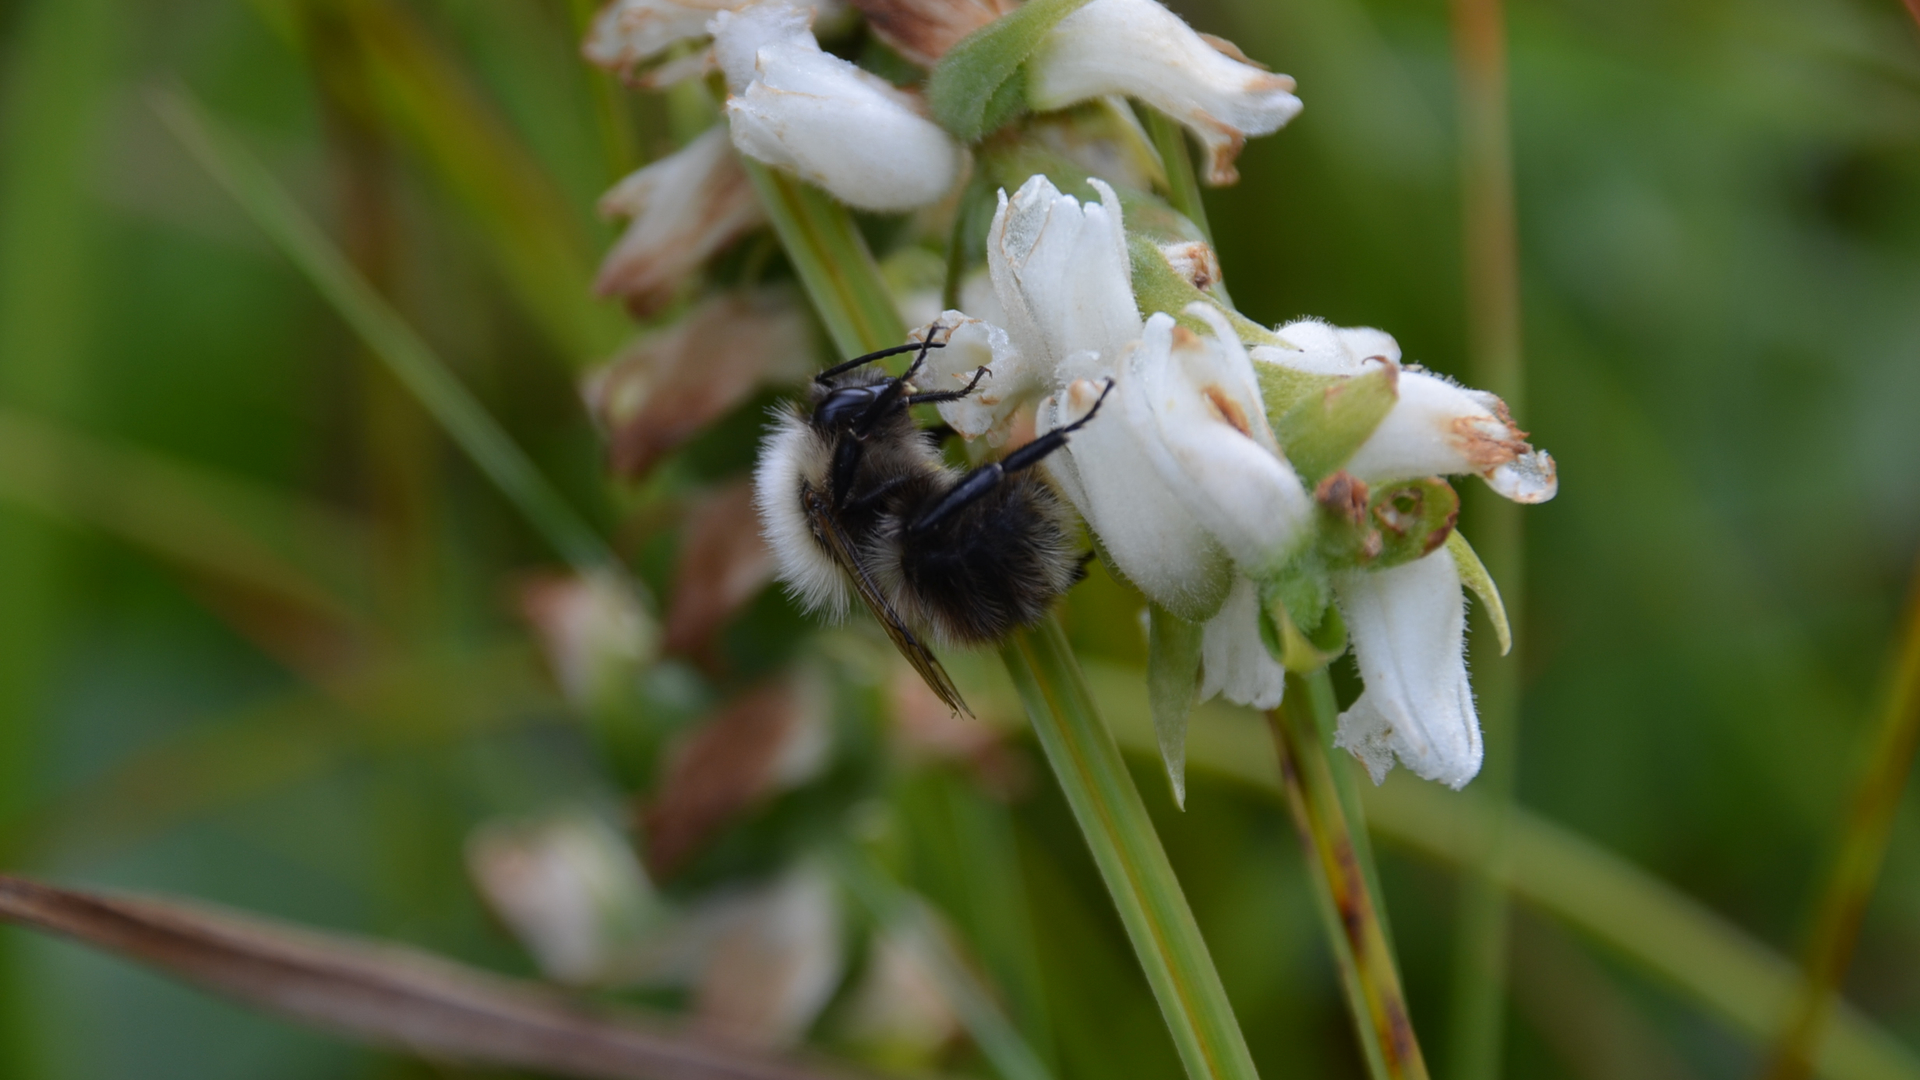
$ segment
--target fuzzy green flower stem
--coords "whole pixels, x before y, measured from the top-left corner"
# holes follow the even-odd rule
[[[1920,567],[1917,563],[1908,600],[1899,655],[1879,728],[1870,747],[1865,774],[1855,792],[1853,808],[1811,932],[1802,985],[1775,1045],[1768,1073],[1769,1080],[1798,1080],[1811,1075],[1815,1052],[1821,1043],[1838,988],[1853,955],[1863,914],[1883,865],[1892,826],[1916,751],[1920,749]]]
[[[1509,942],[1508,897],[1498,884],[1499,861],[1505,858],[1507,808],[1512,798],[1518,739],[1520,649],[1525,646],[1516,625],[1524,613],[1523,533],[1519,507],[1482,490],[1468,508],[1467,523],[1488,570],[1500,584],[1515,628],[1513,653],[1501,658],[1483,642],[1476,650],[1475,680],[1487,754],[1477,786],[1491,805],[1482,840],[1482,858],[1463,875],[1456,925],[1455,977],[1451,998],[1449,1075],[1456,1080],[1497,1080],[1501,1076]],[[1460,107],[1463,219],[1470,353],[1469,382],[1501,396],[1516,414],[1525,407],[1503,0],[1451,0],[1452,22]]]
[[[1330,711],[1330,687],[1316,687],[1307,679],[1289,673],[1283,706],[1267,714],[1281,766],[1283,794],[1309,860],[1315,895],[1356,1024],[1357,1032],[1372,1080],[1427,1080],[1427,1069],[1410,1020],[1399,974],[1380,914],[1370,853],[1360,832],[1352,828],[1323,733],[1331,729],[1332,717],[1318,714]],[[1324,669],[1315,678],[1325,680]]]
[[[1213,239],[1185,131],[1177,122],[1155,109],[1143,107],[1145,126],[1167,173],[1169,203],[1192,222],[1211,244]]]
[[[1194,918],[1112,734],[1095,709],[1082,674],[1057,619],[1050,618],[1037,627],[1016,633],[1000,650],[1046,756],[1085,837],[1166,1020],[1190,1080],[1249,1080],[1257,1076],[1249,1051]]]

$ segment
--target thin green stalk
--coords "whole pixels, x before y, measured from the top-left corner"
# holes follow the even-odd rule
[[[565,560],[584,573],[614,567],[614,555],[595,531],[561,495],[413,329],[370,286],[258,161],[218,127],[182,90],[159,96],[155,107],[197,159],[228,190],[422,404],[461,449]]]
[[[1341,974],[1364,1057],[1375,1080],[1425,1080],[1428,1072],[1410,1020],[1394,957],[1378,914],[1380,907],[1334,779],[1334,770],[1318,731],[1332,725],[1317,716],[1322,700],[1303,678],[1289,674],[1284,704],[1267,715],[1279,758],[1285,799],[1310,861],[1316,897]]]
[[[1036,628],[1016,633],[1000,650],[1044,752],[1077,820],[1161,1008],[1190,1079],[1255,1078],[1253,1062],[1202,937],[1117,745],[1095,708],[1059,621],[1051,618]]]
[[[1156,109],[1142,108],[1147,132],[1161,158],[1167,175],[1169,202],[1192,222],[1211,243],[1212,235],[1185,131],[1179,124]]]
[[[1463,879],[1456,923],[1455,979],[1451,997],[1449,1074],[1457,1080],[1496,1080],[1501,1075],[1508,959],[1509,915],[1506,891],[1497,884],[1498,863],[1505,858],[1507,805],[1511,802],[1518,734],[1520,618],[1523,614],[1523,540],[1518,506],[1483,494],[1469,510],[1473,538],[1490,572],[1501,585],[1514,626],[1515,654],[1497,658],[1484,641],[1476,649],[1476,686],[1487,754],[1477,786],[1491,802],[1480,861]],[[1503,0],[1451,0],[1461,118],[1463,223],[1472,384],[1500,395],[1514,412],[1524,409],[1524,391]]]
[[[782,172],[741,156],[753,186],[838,353],[848,357],[904,343],[907,330],[881,278],[876,263],[847,210],[823,192]]]
[[[1327,668],[1322,667],[1304,678],[1309,712],[1314,720],[1322,750],[1332,762],[1330,770],[1342,810],[1346,817],[1356,858],[1371,897],[1384,897],[1379,879],[1360,788],[1356,778],[1361,773],[1358,765],[1345,752],[1337,752],[1333,744],[1339,711],[1335,691]],[[1388,911],[1383,903],[1376,907],[1376,916],[1389,949],[1397,955]]]
[[[880,925],[904,936],[917,949],[966,1030],[1002,1080],[1051,1080],[1052,1074],[995,1001],[993,995],[955,951],[922,899],[888,878],[864,856],[850,849],[836,852],[835,864],[842,882]]]
[[[1902,643],[1880,725],[1871,745],[1866,772],[1855,793],[1853,808],[1810,935],[1802,985],[1780,1033],[1767,1075],[1772,1080],[1799,1080],[1809,1075],[1842,979],[1852,958],[1863,916],[1881,870],[1893,824],[1920,739],[1920,568],[1917,564],[1906,611]]]

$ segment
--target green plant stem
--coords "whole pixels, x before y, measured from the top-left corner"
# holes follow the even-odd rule
[[[848,357],[904,343],[907,331],[865,242],[847,210],[818,189],[742,155],[741,160],[787,254],[839,354]]]
[[[1177,1050],[1191,1080],[1256,1077],[1252,1059],[1199,930],[1116,742],[1096,711],[1058,619],[1051,618],[1034,628],[1016,633],[1000,650],[1040,743],[1087,842],[1170,1029]]]
[[[238,201],[430,413],[451,438],[565,560],[582,572],[606,570],[617,563],[603,540],[553,486],[411,327],[379,296],[260,163],[225,133],[181,90],[159,96],[155,106],[189,150]]]
[[[1172,206],[1190,220],[1211,244],[1213,239],[1185,130],[1179,124],[1156,109],[1144,106],[1141,110],[1149,136],[1161,158],[1168,180],[1168,198]]]
[[[1412,1027],[1395,961],[1379,916],[1378,896],[1361,859],[1362,848],[1349,822],[1320,730],[1328,726],[1316,715],[1321,699],[1303,678],[1289,674],[1284,704],[1267,715],[1280,761],[1283,794],[1308,856],[1318,906],[1339,968],[1365,1059],[1375,1080],[1426,1080],[1427,1069]]]
[[[1775,1046],[1767,1076],[1772,1080],[1798,1080],[1808,1075],[1842,979],[1853,955],[1863,915],[1881,871],[1896,812],[1920,741],[1920,568],[1917,564],[1907,604],[1899,654],[1879,726],[1870,745],[1865,774],[1855,792],[1852,810],[1810,935],[1802,984]]]
[[[1462,879],[1456,926],[1455,978],[1451,996],[1449,1075],[1456,1080],[1496,1080],[1501,1075],[1508,958],[1509,915],[1506,891],[1497,884],[1497,865],[1505,856],[1507,806],[1511,802],[1518,735],[1520,621],[1524,615],[1523,546],[1519,508],[1498,498],[1480,497],[1468,512],[1472,535],[1490,573],[1503,590],[1514,631],[1515,653],[1500,659],[1484,642],[1476,650],[1475,680],[1487,754],[1477,786],[1491,803],[1478,861]],[[1461,121],[1462,205],[1470,353],[1469,382],[1501,396],[1516,414],[1525,408],[1503,0],[1452,0],[1451,9]]]

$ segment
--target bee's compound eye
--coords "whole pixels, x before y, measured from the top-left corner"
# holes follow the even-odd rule
[[[835,389],[816,407],[815,422],[828,426],[838,426],[849,422],[860,414],[875,400],[881,388],[877,386],[863,386]]]

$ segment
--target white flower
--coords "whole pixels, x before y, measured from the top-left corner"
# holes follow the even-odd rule
[[[1134,298],[1120,202],[1114,191],[1101,180],[1089,180],[1101,202],[1085,204],[1058,191],[1044,175],[1034,175],[1010,198],[1002,191],[986,244],[989,273],[1015,347],[1057,370],[1063,381],[1110,371],[1123,348],[1140,336],[1141,320]]]
[[[581,49],[588,62],[623,73],[655,57],[682,41],[705,37],[709,21],[721,10],[738,10],[758,0],[610,0],[595,15]],[[814,0],[808,5],[824,16],[838,7],[836,0]]]
[[[1112,93],[1136,97],[1187,126],[1210,151],[1209,183],[1230,184],[1238,177],[1232,164],[1247,136],[1272,134],[1302,109],[1291,77],[1268,72],[1252,64],[1229,43],[1201,35],[1155,0],[1093,0],[1058,22],[1028,62],[1027,99],[1035,109],[1051,110]]]
[[[627,176],[601,198],[599,208],[604,215],[630,218],[629,227],[603,260],[594,288],[601,296],[621,296],[637,316],[653,314],[672,301],[679,285],[734,239],[766,220],[723,128],[716,126],[678,151]]]
[[[1482,741],[1464,658],[1465,610],[1461,579],[1451,553],[1443,548],[1415,561],[1385,570],[1346,572],[1335,576],[1335,588],[1365,686],[1364,692],[1340,718],[1335,743],[1360,758],[1377,784],[1398,760],[1418,775],[1460,789],[1478,773],[1483,758]]]
[[[1233,702],[1263,710],[1274,708],[1283,700],[1285,670],[1270,654],[1260,634],[1258,589],[1248,577],[1237,576],[1219,612],[1204,625],[1202,644],[1202,677],[1199,697],[1202,702],[1218,694]]]
[[[875,211],[900,211],[932,203],[951,190],[962,166],[962,151],[944,131],[922,115],[916,99],[850,63],[821,50],[811,33],[811,12],[778,1],[716,15],[710,24],[717,59],[731,91],[726,107],[734,144],[741,152],[767,164],[792,171],[852,206]]]
[[[1353,376],[1384,364],[1397,371],[1398,402],[1344,468],[1370,485],[1439,474],[1480,474],[1496,492],[1519,503],[1539,503],[1551,499],[1557,491],[1557,472],[1550,454],[1532,448],[1497,395],[1464,388],[1441,376],[1414,367],[1400,368],[1400,348],[1388,334],[1369,328],[1335,328],[1315,319],[1283,325],[1277,333],[1298,349],[1257,346],[1252,352],[1253,359],[1320,375]]]
[[[493,822],[476,831],[465,844],[468,871],[486,902],[530,952],[544,976],[566,984],[591,984],[615,974],[619,965],[649,925],[662,917],[661,905],[627,838],[597,817],[576,810],[538,822]]]
[[[659,629],[640,604],[631,585],[615,574],[598,573],[585,576],[554,576],[532,579],[520,589],[521,610],[533,627],[557,684],[568,699],[579,705],[590,705],[616,689],[620,680],[633,677],[634,671],[654,657]]]

